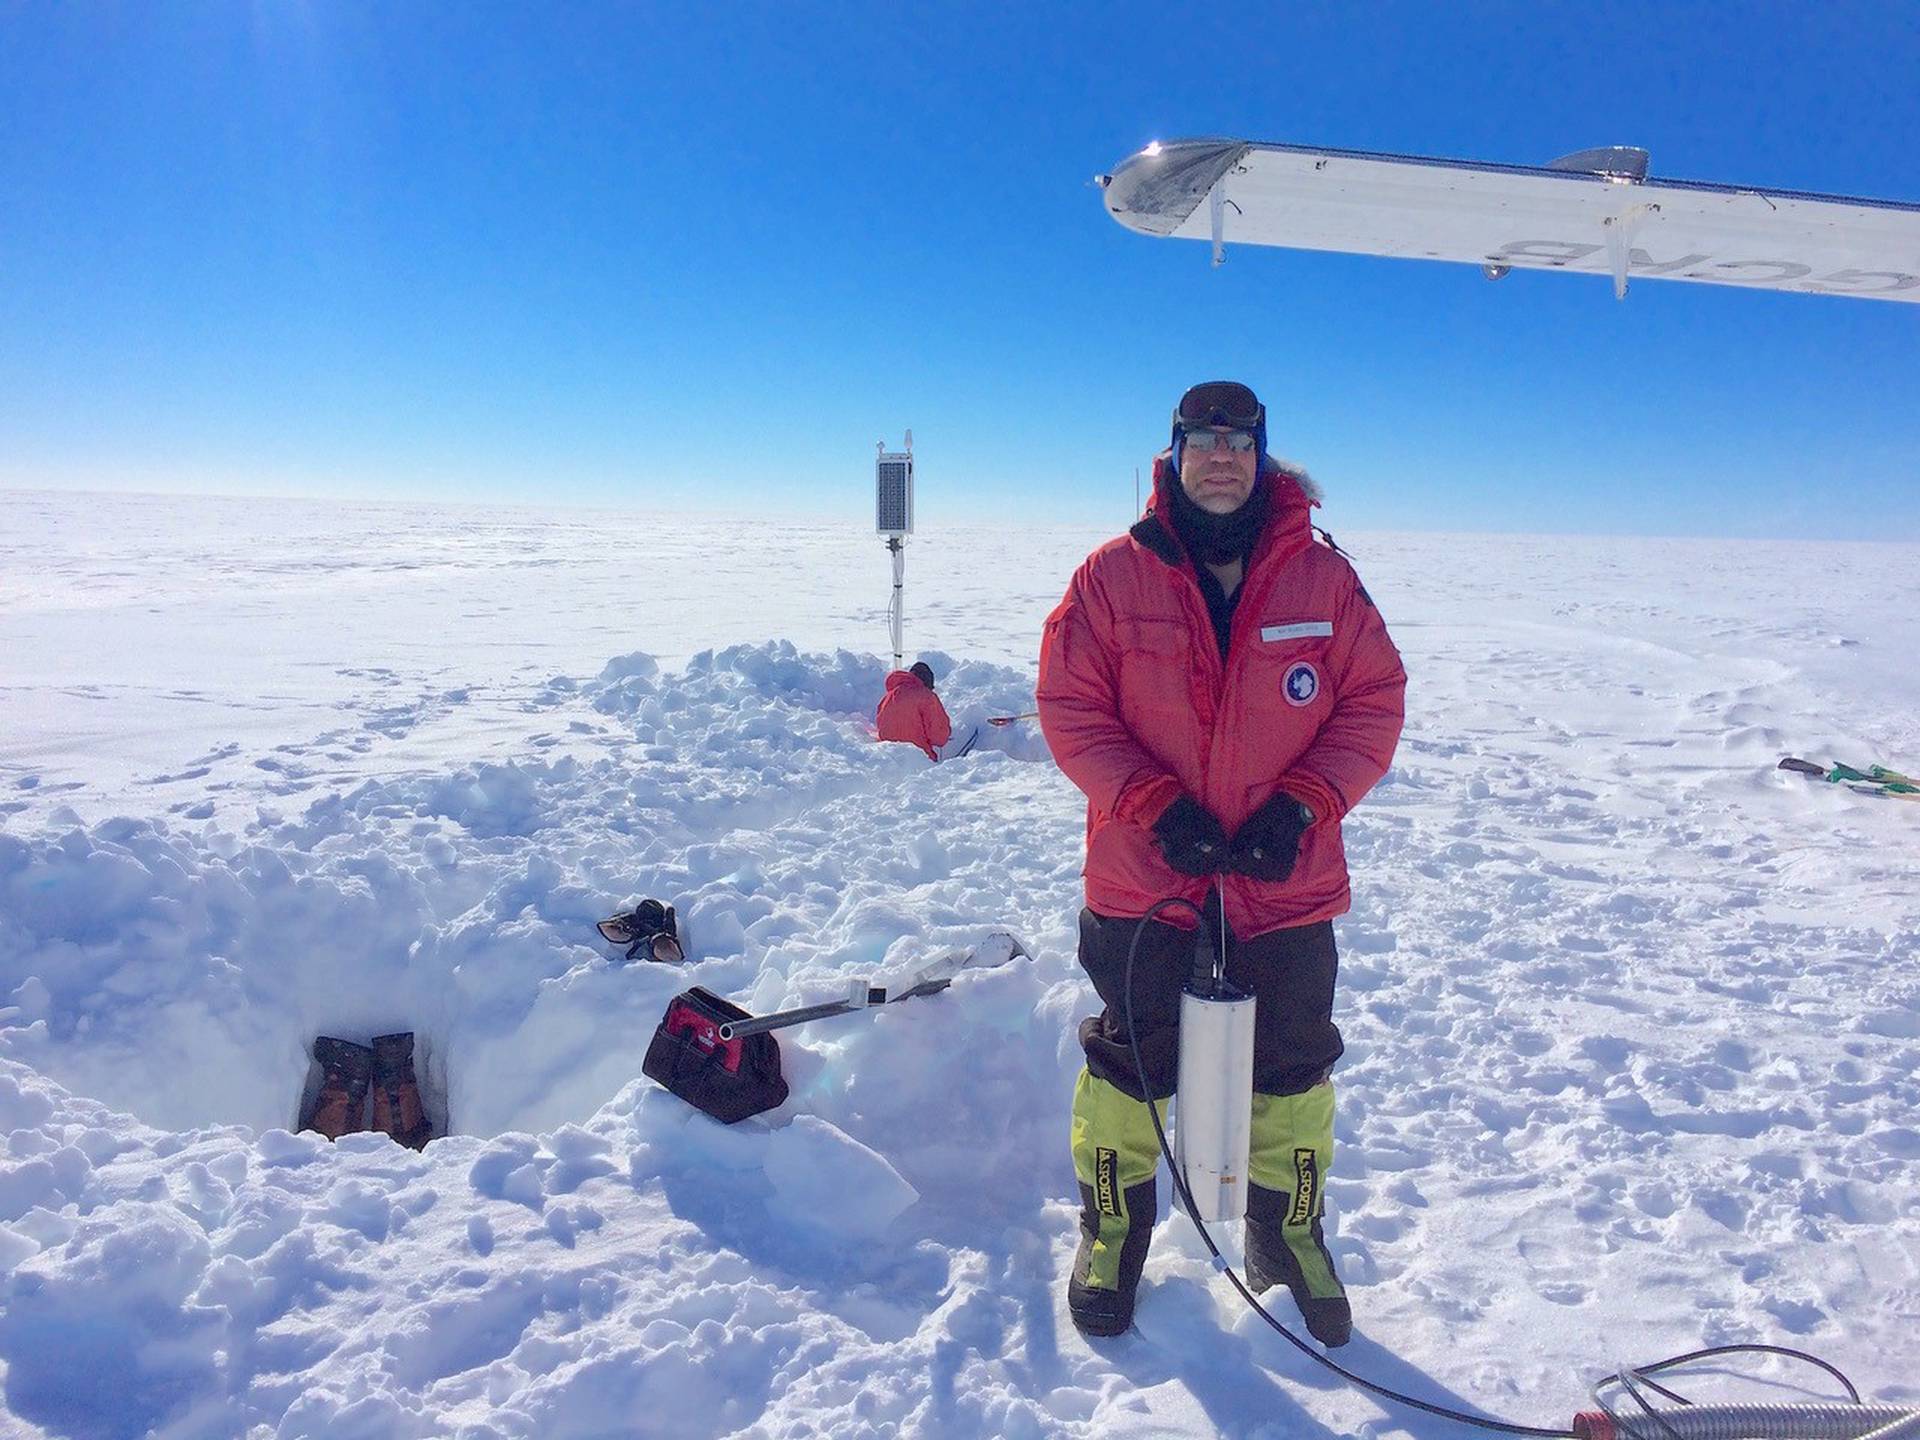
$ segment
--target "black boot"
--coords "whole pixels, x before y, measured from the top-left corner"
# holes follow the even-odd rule
[[[322,1085],[300,1129],[316,1131],[330,1140],[365,1129],[365,1106],[373,1065],[373,1051],[365,1046],[332,1037],[318,1037],[314,1043],[314,1057],[323,1070]]]
[[[386,1134],[404,1146],[417,1150],[422,1149],[431,1137],[431,1129],[419,1091],[412,1060],[414,1034],[404,1032],[375,1037],[373,1041],[373,1129]]]
[[[1102,1214],[1094,1187],[1082,1184],[1081,1238],[1068,1285],[1068,1308],[1075,1327],[1084,1335],[1102,1337],[1119,1335],[1131,1326],[1138,1284],[1157,1217],[1156,1183],[1150,1180],[1122,1191],[1121,1215]],[[1117,1267],[1112,1261],[1111,1247],[1118,1245]],[[1103,1282],[1109,1277],[1095,1271],[1111,1271],[1112,1286]],[[1104,1245],[1101,1238],[1103,1218],[1107,1227]]]
[[[1345,1345],[1351,1337],[1351,1308],[1324,1242],[1320,1216],[1289,1225],[1292,1196],[1250,1184],[1245,1229],[1245,1277],[1248,1288],[1257,1295],[1278,1284],[1290,1289],[1311,1336],[1329,1348]],[[1314,1283],[1310,1283],[1298,1251],[1303,1248],[1314,1271]]]

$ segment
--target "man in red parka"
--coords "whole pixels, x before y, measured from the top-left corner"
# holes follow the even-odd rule
[[[1244,384],[1214,381],[1190,388],[1174,412],[1172,446],[1155,461],[1153,502],[1139,524],[1089,555],[1046,623],[1036,695],[1043,729],[1058,766],[1089,798],[1079,958],[1106,1009],[1079,1029],[1086,1060],[1072,1100],[1071,1148],[1082,1197],[1081,1240],[1067,1290],[1071,1317],[1082,1333],[1111,1336],[1127,1329],[1156,1214],[1155,1177],[1160,1153],[1147,1100],[1164,1105],[1176,1087],[1180,991],[1195,962],[1194,917],[1177,907],[1146,923],[1134,966],[1132,1008],[1147,1094],[1130,1050],[1121,978],[1143,915],[1162,898],[1179,895],[1205,910],[1211,937],[1226,929],[1226,977],[1256,999],[1253,1122],[1246,1228],[1246,1279],[1254,1291],[1287,1284],[1314,1336],[1330,1347],[1350,1338],[1351,1311],[1322,1236],[1323,1184],[1332,1159],[1333,1093],[1329,1075],[1344,1046],[1331,1014],[1337,964],[1332,919],[1351,906],[1340,822],[1388,769],[1403,724],[1405,671],[1376,608],[1345,557],[1309,523],[1319,495],[1306,475],[1267,456],[1265,408]]]
[[[938,749],[952,738],[950,720],[935,690],[935,676],[930,666],[921,660],[906,670],[890,672],[885,679],[885,693],[876,711],[876,731],[881,741],[896,741],[918,745],[934,763],[939,761]]]

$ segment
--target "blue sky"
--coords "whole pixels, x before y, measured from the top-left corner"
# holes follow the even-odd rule
[[[1240,248],[1215,272],[1203,246],[1139,238],[1108,220],[1090,179],[1152,139],[1212,134],[1523,163],[1610,142],[1648,147],[1655,175],[1920,201],[1920,9],[1907,1],[1823,4],[778,5],[49,3],[0,5],[0,486],[389,496],[870,516],[873,442],[915,430],[922,526],[972,519],[1123,523],[1177,393],[1195,378],[1246,378],[1267,400],[1274,446],[1324,479],[1331,527],[1920,538],[1920,307],[1643,282],[1617,304],[1604,280],[1518,273],[1493,286],[1466,267]]]

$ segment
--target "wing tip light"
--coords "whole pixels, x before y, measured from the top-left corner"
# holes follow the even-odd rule
[[[1251,148],[1248,142],[1226,139],[1198,139],[1171,142],[1153,141],[1115,167],[1111,174],[1098,178],[1110,216],[1136,232],[1162,236],[1172,234],[1205,201],[1215,185]]]

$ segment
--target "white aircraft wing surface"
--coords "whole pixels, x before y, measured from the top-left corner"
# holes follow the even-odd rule
[[[1621,297],[1630,278],[1643,277],[1887,300],[1920,301],[1920,205],[1645,177],[1646,152],[1622,147],[1582,152],[1541,168],[1216,139],[1153,143],[1100,179],[1108,212],[1120,223],[1144,234],[1213,241],[1216,265],[1230,242],[1476,264],[1496,279],[1511,269],[1551,269],[1610,275]]]

